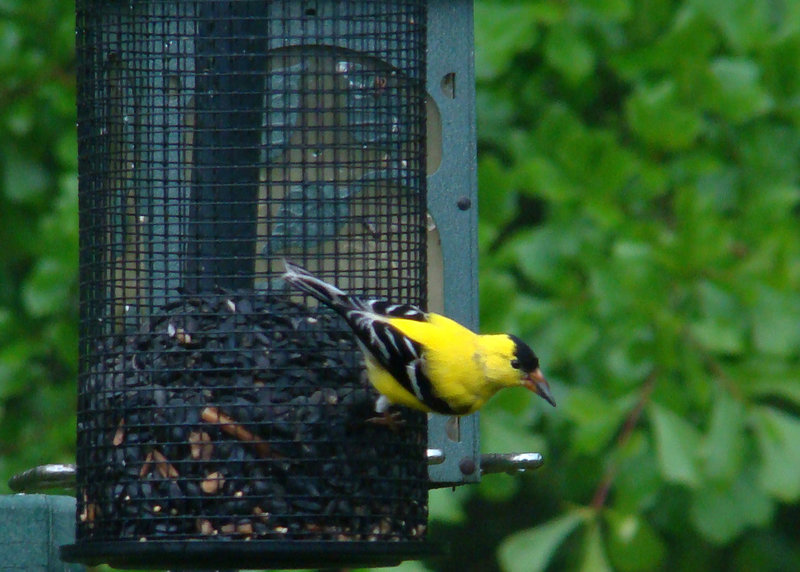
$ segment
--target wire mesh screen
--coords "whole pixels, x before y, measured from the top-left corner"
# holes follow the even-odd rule
[[[369,423],[376,395],[365,381],[354,340],[342,319],[291,291],[280,280],[285,258],[354,293],[425,304],[425,1],[136,1],[78,0],[77,7],[81,253],[81,324],[78,429],[78,541],[65,552],[72,559],[160,565],[171,558],[227,565],[305,565],[347,554],[348,562],[395,562],[413,552],[425,535],[427,510],[426,423],[424,415],[404,412],[405,425],[396,431]]]

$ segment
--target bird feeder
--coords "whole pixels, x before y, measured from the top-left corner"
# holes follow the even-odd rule
[[[358,350],[346,324],[329,311],[287,289],[280,278],[285,258],[354,293],[404,301],[445,312],[467,325],[476,326],[476,251],[471,2],[373,1],[138,0],[134,2],[77,0],[80,251],[80,359],[78,419],[76,542],[61,551],[67,560],[127,567],[291,567],[391,565],[426,554],[428,487],[479,480],[480,472],[475,416],[451,423],[406,410],[401,431],[368,423],[376,395],[364,379]]]

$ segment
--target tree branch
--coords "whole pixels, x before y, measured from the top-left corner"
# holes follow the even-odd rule
[[[617,439],[615,446],[616,449],[623,447],[628,441],[639,420],[643,411],[649,400],[655,385],[657,375],[655,370],[647,376],[642,386],[640,396],[636,404],[629,414],[624,423]],[[617,463],[612,463],[608,467],[603,478],[595,491],[590,505],[593,509],[597,510],[603,507],[606,501],[618,469]]]

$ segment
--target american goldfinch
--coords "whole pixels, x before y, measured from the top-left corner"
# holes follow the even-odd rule
[[[539,360],[531,348],[515,336],[507,334],[479,335],[450,319],[434,313],[427,313],[412,305],[391,303],[384,300],[365,300],[352,296],[295,265],[284,260],[286,271],[283,277],[285,281],[329,306],[341,315],[355,334],[365,358],[368,379],[381,395],[376,405],[376,412],[385,413],[390,404],[399,404],[423,411],[451,415],[464,415],[478,411],[499,389],[521,386],[533,391],[555,406],[549,386],[539,367]]]

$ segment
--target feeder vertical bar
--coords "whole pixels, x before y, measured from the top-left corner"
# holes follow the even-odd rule
[[[186,112],[190,107],[190,95],[193,91],[192,75],[191,39],[193,32],[193,20],[187,16],[185,8],[178,4],[149,4],[145,5],[152,13],[146,24],[148,33],[146,51],[158,57],[146,58],[144,64],[152,67],[142,77],[147,84],[148,104],[142,106],[142,120],[146,128],[142,130],[142,140],[138,146],[148,157],[142,157],[148,164],[152,174],[149,180],[151,199],[142,220],[148,224],[148,249],[151,258],[150,273],[152,279],[151,307],[159,307],[167,303],[181,285],[182,262],[184,255],[186,230],[187,190],[191,183],[186,179],[188,152],[184,145],[186,138]]]
[[[441,166],[428,180],[428,208],[440,230],[444,268],[444,313],[474,330],[478,327],[477,242],[477,181],[474,74],[473,9],[471,0],[431,0],[428,15],[428,92],[438,106],[442,122],[443,154]],[[478,413],[457,419],[434,415],[429,422],[429,447],[442,450],[445,456],[445,462],[428,467],[431,480],[437,486],[480,481],[480,458]],[[448,429],[447,423],[458,424],[455,431],[452,425]]]
[[[263,85],[266,63],[266,44],[260,31],[264,24],[263,18],[256,17],[264,10],[262,2],[243,1],[239,2],[199,2],[196,39],[196,83],[192,214],[191,218],[188,284],[192,289],[206,291],[218,286],[230,288],[252,288],[256,231]]]

